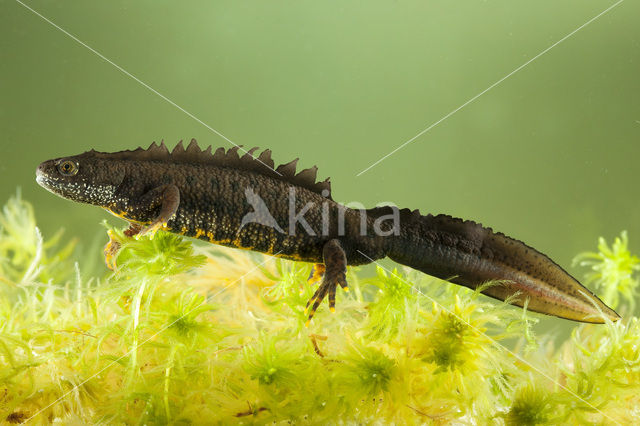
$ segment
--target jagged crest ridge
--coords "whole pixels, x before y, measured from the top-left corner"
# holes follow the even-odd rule
[[[242,146],[235,146],[226,150],[222,147],[218,148],[212,153],[211,145],[202,151],[195,139],[192,139],[185,149],[182,139],[171,152],[162,140],[159,145],[154,141],[146,150],[141,147],[134,150],[128,150],[112,153],[105,153],[92,150],[86,153],[97,157],[123,160],[142,161],[177,162],[196,164],[205,164],[251,171],[266,176],[308,189],[331,199],[330,178],[316,183],[317,166],[302,170],[296,174],[297,158],[289,163],[280,165],[276,168],[272,158],[270,149],[266,149],[256,156],[253,155],[259,148],[255,147],[247,151],[241,156],[238,152]]]
[[[511,245],[512,249],[518,249],[522,251],[521,255],[524,255],[543,258],[562,269],[562,268],[545,254],[528,245],[522,241],[496,231],[477,222],[458,218],[443,214],[434,215],[430,214],[424,215],[417,209],[412,210],[407,208],[403,208],[398,210],[401,226],[406,227],[417,226],[421,228],[421,232],[425,234],[431,231],[435,230],[458,236],[463,236],[487,243],[502,245],[506,244]],[[393,213],[393,207],[389,206],[381,206],[366,210],[367,214],[372,217],[377,217],[389,215]]]
[[[508,240],[515,242],[532,251],[538,252],[521,241],[508,236],[501,232],[497,232],[492,229],[472,220],[465,220],[444,214],[433,215],[431,214],[424,215],[417,209],[412,210],[407,208],[402,208],[398,210],[401,225],[416,225],[424,227],[424,229],[435,229],[457,235],[477,236],[480,238]],[[385,215],[389,215],[393,213],[393,207],[389,206],[381,206],[366,210],[367,214],[372,217],[379,217]]]

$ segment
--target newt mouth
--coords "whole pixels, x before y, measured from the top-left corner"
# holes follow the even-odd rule
[[[46,182],[48,179],[47,178],[40,169],[40,166],[36,171],[36,181],[39,185],[44,187]]]
[[[42,186],[44,186],[44,183],[48,181],[49,180],[42,169],[44,163],[39,166],[38,167],[36,171],[36,182]]]
[[[43,162],[37,167],[36,172],[36,182],[41,186],[53,193],[54,181],[46,171],[49,162]]]

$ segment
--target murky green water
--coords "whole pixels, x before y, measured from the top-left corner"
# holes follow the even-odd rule
[[[24,197],[33,202],[45,233],[63,227],[89,244],[95,234],[104,233],[98,222],[109,214],[57,198],[35,185],[34,169],[41,160],[95,148],[101,151],[131,149],[162,139],[170,144],[196,136],[202,145],[231,146],[209,127],[238,144],[271,148],[277,162],[300,157],[303,168],[318,164],[320,177],[332,176],[334,199],[374,205],[380,201],[473,219],[530,243],[566,267],[577,252],[594,248],[597,236],[612,237],[627,228],[633,252],[640,252],[640,98],[640,3],[626,0],[519,70],[521,66],[615,3],[590,1],[387,2],[160,2],[28,2],[29,6],[109,59],[109,63],[15,1],[1,1],[0,122],[0,199],[5,200],[20,186]],[[486,92],[360,176],[361,171],[489,88]],[[490,88],[518,68],[516,73]]]

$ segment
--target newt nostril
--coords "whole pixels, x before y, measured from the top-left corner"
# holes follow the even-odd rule
[[[50,163],[51,165],[51,161],[47,161],[40,163],[36,170],[36,179],[39,180],[47,176],[48,175],[47,171],[49,168]]]
[[[54,164],[54,161],[52,160],[48,160],[41,163],[40,163],[36,170],[37,173],[47,174],[48,169],[49,171]]]

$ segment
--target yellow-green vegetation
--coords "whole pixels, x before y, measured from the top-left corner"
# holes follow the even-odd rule
[[[591,271],[585,275],[586,284],[592,284],[601,291],[603,301],[614,309],[618,307],[620,296],[626,301],[632,310],[635,305],[635,299],[640,281],[637,276],[640,266],[640,259],[636,256],[631,254],[628,249],[628,237],[626,231],[623,231],[620,237],[616,237],[611,249],[603,237],[599,237],[598,252],[587,252],[579,254],[574,260],[574,264],[591,267]]]
[[[544,425],[549,424],[640,424],[640,323],[632,314],[634,292],[638,282],[638,259],[629,253],[624,232],[611,249],[601,240],[598,253],[581,254],[578,261],[591,268],[588,278],[609,303],[627,309],[623,322],[577,326],[570,339],[555,349],[550,337],[533,335],[536,316],[465,289],[412,272],[378,269],[376,278],[362,279],[358,270],[349,271],[350,293],[340,292],[336,314],[320,309],[307,329],[303,309],[314,288],[306,283],[311,265],[280,260],[244,251],[194,245],[191,240],[159,231],[154,238],[127,239],[120,231],[110,229],[123,245],[116,272],[95,278],[81,275],[82,253],[74,252],[73,243],[60,244],[61,238],[43,239],[36,227],[32,206],[18,197],[9,200],[0,216],[0,414],[6,422],[81,424],[254,424],[294,422],[300,424],[347,423]]]

